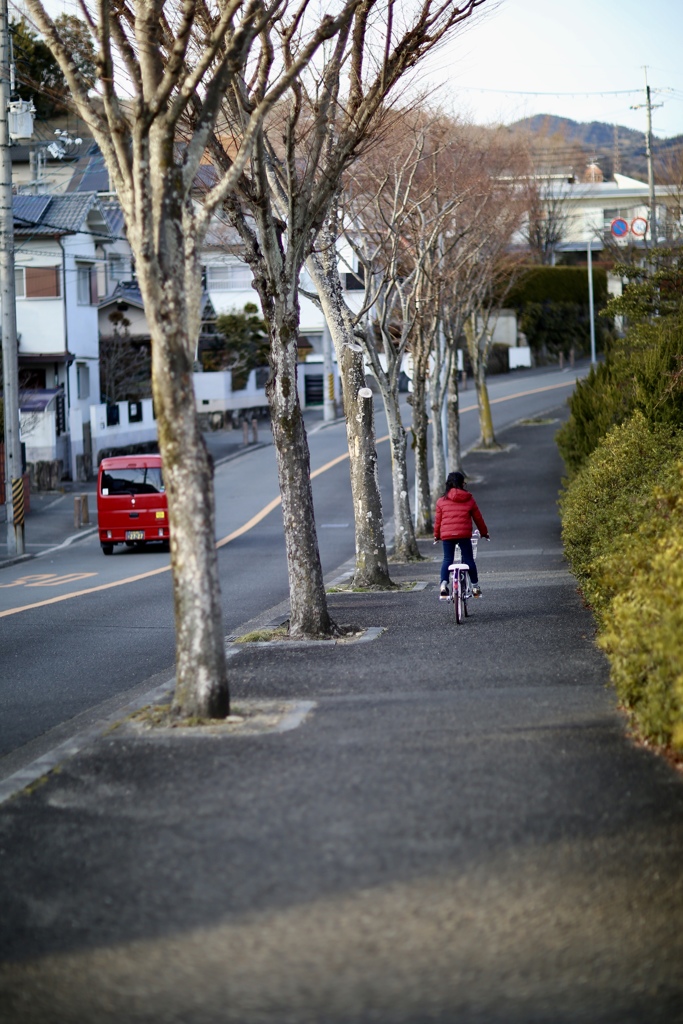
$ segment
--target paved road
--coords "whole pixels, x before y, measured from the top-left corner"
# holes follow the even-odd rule
[[[245,650],[230,660],[236,708],[251,700],[312,703],[298,729],[249,736],[142,735],[122,726],[67,762],[41,786],[1,807],[0,1018],[19,1024],[230,1024],[680,1024],[683,1020],[683,881],[683,784],[667,764],[629,742],[606,682],[606,664],[592,642],[593,626],[562,561],[556,503],[561,468],[550,425],[510,429],[506,455],[469,457],[477,496],[495,538],[480,561],[484,597],[461,628],[437,596],[438,562],[395,567],[396,576],[428,583],[411,593],[331,596],[338,620],[386,628],[377,640],[356,645]]]
[[[50,733],[78,716],[94,714],[99,705],[174,669],[174,630],[168,557],[160,552],[148,553],[119,548],[111,559],[103,557],[95,534],[76,544],[48,551],[39,558],[0,570],[0,659],[2,682],[0,693],[0,776],[15,770],[19,761],[1,759],[25,746],[23,760],[32,758],[42,749],[62,737]],[[288,587],[274,454],[271,445],[219,466],[216,473],[217,537],[223,541],[270,509],[253,527],[220,548],[219,563],[226,635],[232,633],[243,622],[287,598]],[[328,575],[354,554],[353,518],[347,464],[334,461],[347,450],[344,423],[325,426],[314,420],[309,426],[312,471],[321,473],[314,480],[314,501],[323,569]],[[574,373],[554,371],[507,377],[491,383],[492,403],[497,429],[565,399],[573,385]],[[462,445],[470,446],[478,437],[478,419],[473,389],[462,394]],[[389,510],[391,501],[391,471],[388,442],[378,441],[380,481]],[[72,523],[73,503],[67,494],[39,520],[46,532],[50,516],[66,517],[66,526]],[[378,414],[377,437],[385,437],[383,418]],[[220,438],[212,438],[215,454],[220,455]],[[43,534],[32,537],[39,551]],[[31,520],[26,530],[31,540]]]

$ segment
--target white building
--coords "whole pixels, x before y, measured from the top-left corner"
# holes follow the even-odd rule
[[[112,237],[110,227],[96,194],[18,195],[14,197],[15,270],[20,406],[23,395],[32,408],[26,410],[22,431],[27,461],[62,460],[65,473],[73,472],[69,435],[70,416],[77,413],[87,420],[90,404],[99,402],[99,374],[98,303],[106,288],[105,262],[106,248]],[[42,402],[52,426],[40,421],[37,407]]]
[[[586,251],[589,241],[594,251],[601,251],[608,242],[624,246],[652,244],[649,203],[649,188],[647,183],[616,173],[613,180],[605,181],[596,165],[590,165],[585,176],[590,180],[579,181],[562,179],[547,182],[543,188],[548,207],[560,222],[561,241],[555,246],[555,253]],[[679,200],[674,187],[659,184],[655,189],[657,225],[657,244],[662,244],[670,237],[678,237],[681,232]]]

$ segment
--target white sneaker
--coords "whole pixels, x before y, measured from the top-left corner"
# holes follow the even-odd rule
[[[442,581],[440,585],[440,599],[448,598],[449,593],[448,588],[448,581]]]

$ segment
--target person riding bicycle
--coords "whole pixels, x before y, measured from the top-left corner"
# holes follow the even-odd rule
[[[472,587],[473,597],[481,597],[481,592],[476,565],[473,555],[472,540],[472,520],[484,538],[489,539],[488,529],[474,498],[466,489],[464,475],[460,472],[453,472],[448,475],[444,492],[437,502],[434,529],[435,542],[442,539],[444,555],[441,570],[440,597],[448,597],[448,570],[454,559],[454,551],[456,544],[460,547],[462,562],[468,565]]]

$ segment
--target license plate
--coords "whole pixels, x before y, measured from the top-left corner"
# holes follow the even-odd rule
[[[125,540],[145,540],[145,534],[144,530],[126,530]]]

